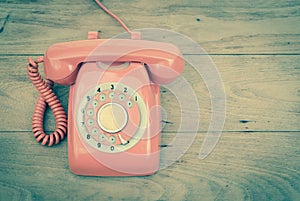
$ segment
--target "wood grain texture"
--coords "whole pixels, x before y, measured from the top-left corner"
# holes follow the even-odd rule
[[[106,6],[123,19],[132,29],[153,28],[167,29],[184,34],[199,44],[210,54],[256,54],[260,53],[267,54],[300,54],[300,26],[295,26],[300,21],[299,10],[300,6],[297,0],[284,2],[273,0],[266,2],[258,0],[249,2],[239,1],[224,2],[220,1],[182,1],[178,0],[172,1],[162,1],[156,0],[149,3],[145,0],[141,1],[133,0],[129,1],[105,1]],[[41,54],[52,44],[60,42],[85,39],[88,31],[95,31],[100,30],[103,38],[109,38],[123,31],[118,24],[98,8],[93,1],[81,1],[77,0],[70,2],[53,0],[48,2],[32,1],[2,1],[0,8],[0,19],[4,20],[9,13],[10,19],[6,24],[5,29],[0,35],[0,43],[1,47],[0,54],[26,54],[30,53]],[[185,47],[185,53],[191,52],[189,47]],[[163,36],[158,33],[154,38],[159,38]]]
[[[219,142],[211,154],[204,161],[198,158],[200,148],[205,138],[211,116],[211,98],[204,79],[191,65],[187,64],[183,76],[196,94],[199,108],[200,120],[195,139],[186,152],[173,163],[152,176],[142,177],[86,177],[73,175],[68,168],[67,147],[66,139],[54,148],[44,147],[35,142],[31,132],[31,116],[38,93],[29,81],[25,69],[27,56],[37,57],[44,54],[45,50],[54,43],[85,39],[88,31],[100,31],[102,38],[109,38],[123,31],[118,24],[97,7],[93,1],[80,1],[0,0],[0,167],[0,200],[168,200],[300,200],[300,157],[299,153],[300,133],[300,73],[299,69],[300,57],[300,2],[296,0],[282,1],[273,0],[265,1],[258,0],[248,1],[191,0],[187,1],[176,0],[170,1],[153,0],[103,1],[105,5],[126,22],[131,29],[152,28],[161,28],[184,34],[200,45],[205,51],[197,51],[189,44],[173,35],[157,33],[150,35],[158,40],[166,40],[179,45],[186,59],[200,59],[202,65],[208,65],[206,52],[211,55],[224,84],[227,100],[226,105],[227,111],[224,131]],[[181,113],[188,114],[192,119],[197,111],[190,104],[182,111],[175,93],[166,86],[161,89],[163,108],[166,112],[162,143],[163,150],[174,155],[176,150],[186,148],[185,139],[175,146],[173,140],[185,135],[187,139],[193,139],[194,133],[187,131],[177,133],[180,123]],[[66,109],[68,102],[68,87],[55,85],[54,89]],[[45,130],[54,131],[55,122],[51,112],[47,110]],[[189,102],[191,96],[182,88],[181,92]],[[162,153],[161,165],[169,159]]]
[[[299,68],[300,56],[273,56],[233,57],[216,56],[212,58],[218,70],[223,81],[227,98],[226,105],[227,109],[226,120],[224,130],[229,131],[299,131],[300,94],[299,93],[300,79]],[[31,131],[31,118],[33,110],[38,93],[28,79],[26,71],[26,57],[0,57],[0,95],[0,100],[1,104],[0,109],[0,130],[5,131]],[[172,91],[168,90],[168,86],[162,87],[162,106],[166,112],[166,116],[164,120],[169,122],[165,127],[165,131],[170,132],[174,132],[179,128],[181,119],[184,113],[194,114],[195,108],[191,105],[183,105],[177,101],[178,95],[188,100],[192,99],[191,94],[186,94],[186,89],[180,89],[183,85],[180,81],[177,85],[177,91]],[[183,77],[189,82],[186,84],[191,86],[199,103],[199,131],[206,131],[210,123],[211,115],[211,97],[203,79],[199,73],[191,65],[187,65]],[[65,108],[67,110],[68,96],[68,87],[56,85],[55,89]],[[50,110],[46,117],[46,130],[54,130],[55,126],[55,121]],[[192,116],[186,118],[191,120],[196,117]]]
[[[296,200],[300,197],[299,181],[300,161],[298,145],[300,141],[299,132],[281,133],[258,133],[254,134],[234,133],[227,133],[223,135],[217,147],[207,159],[199,160],[197,155],[204,136],[199,134],[184,156],[167,168],[161,170],[153,176],[141,177],[85,177],[73,175],[68,169],[66,141],[55,148],[45,148],[34,142],[32,135],[28,132],[0,132],[0,147],[1,155],[0,184],[1,200],[19,199],[26,200],[121,200],[200,200],[248,200]],[[164,141],[174,137],[174,134],[163,134]]]

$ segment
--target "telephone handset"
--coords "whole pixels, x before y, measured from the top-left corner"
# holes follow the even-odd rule
[[[177,47],[171,44],[142,40],[120,39],[96,39],[92,40],[74,41],[52,45],[46,52],[44,59],[45,76],[59,84],[71,84],[75,81],[78,68],[81,62],[89,62],[98,60],[104,62],[126,62],[130,61],[144,63],[148,65],[152,81],[159,84],[164,84],[172,82],[182,71],[182,67],[184,63],[180,52]]]
[[[29,57],[27,69],[29,78],[40,93],[34,112],[32,120],[32,131],[37,141],[44,145],[51,146],[60,142],[68,131],[68,150],[69,166],[72,172],[79,175],[106,176],[151,175],[159,169],[159,148],[161,135],[160,84],[170,83],[184,71],[184,60],[178,48],[171,44],[143,40],[139,40],[139,34],[131,31],[118,17],[114,15],[97,0],[94,0],[102,9],[118,21],[125,30],[131,35],[133,39],[97,39],[97,34],[89,33],[89,40],[75,41],[55,44],[48,48],[44,56],[34,61]],[[60,102],[52,90],[53,82],[64,85],[70,85],[68,108],[68,119]],[[43,117],[47,105],[51,108],[56,119],[56,130],[50,134],[46,134],[43,129]],[[41,78],[38,69],[40,62],[44,62],[45,79]]]

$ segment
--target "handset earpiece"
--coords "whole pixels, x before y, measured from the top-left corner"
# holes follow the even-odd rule
[[[175,59],[170,61],[167,64],[163,62],[164,63],[150,64],[145,64],[145,66],[147,69],[149,73],[150,78],[152,81],[153,82],[157,84],[167,84],[172,82],[183,72],[184,68],[184,60],[180,56],[177,58],[173,58]]]

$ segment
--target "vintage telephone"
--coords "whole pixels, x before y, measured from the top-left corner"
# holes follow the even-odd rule
[[[133,39],[98,39],[97,33],[89,32],[89,40],[75,41],[55,44],[48,48],[44,56],[35,61],[29,58],[28,73],[29,77],[40,93],[33,117],[32,127],[34,135],[41,144],[50,146],[59,143],[68,131],[68,149],[69,165],[72,172],[79,175],[108,176],[151,175],[159,169],[160,140],[161,136],[160,89],[159,85],[169,83],[182,73],[184,66],[184,60],[178,48],[171,44],[137,39],[140,33],[129,32]],[[68,121],[62,106],[52,90],[53,82],[64,85],[70,85],[68,109]],[[47,103],[52,110],[56,119],[56,130],[50,135],[43,133],[43,118]],[[38,69],[39,62],[44,62],[45,81],[41,78]],[[103,9],[102,4],[96,1]]]

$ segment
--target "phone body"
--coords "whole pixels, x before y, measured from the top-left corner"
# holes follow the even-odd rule
[[[57,83],[70,86],[68,109],[68,155],[70,171],[78,175],[101,176],[120,176],[151,175],[159,169],[161,128],[160,84],[166,84],[171,82],[182,73],[184,66],[184,60],[178,48],[171,44],[142,40],[120,39],[94,39],[55,44],[47,49],[44,59],[45,77]]]

